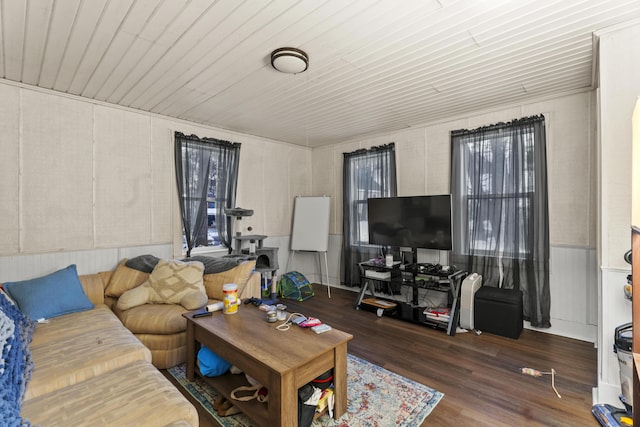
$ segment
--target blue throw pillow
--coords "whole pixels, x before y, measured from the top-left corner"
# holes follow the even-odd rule
[[[205,376],[210,377],[219,376],[225,374],[230,369],[232,365],[213,351],[203,345],[198,352],[199,371]]]
[[[34,279],[16,282],[4,282],[4,287],[23,313],[34,320],[51,318],[71,313],[88,310],[94,307],[84,291],[77,275],[76,265],[71,265],[63,269],[59,270],[51,274]]]

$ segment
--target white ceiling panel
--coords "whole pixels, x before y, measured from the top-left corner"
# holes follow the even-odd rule
[[[41,71],[38,86],[49,88],[63,92],[68,92],[72,82],[76,76],[79,66],[85,55],[101,17],[106,7],[107,0],[70,0],[56,2],[53,12],[48,36],[46,41],[45,62]]]
[[[47,33],[52,7],[52,0],[40,3],[34,2],[26,4],[28,8],[27,15],[29,18],[29,24],[32,28],[26,31],[24,48],[25,52],[23,61],[24,71],[22,75],[23,82],[34,85],[38,82],[39,74],[42,67],[42,59],[46,44],[47,38]]]
[[[312,147],[330,144],[356,137],[401,129],[504,104],[593,88],[593,34],[596,30],[640,18],[639,0],[367,0],[264,0],[0,0],[0,78],[187,120]],[[299,75],[280,74],[270,66],[269,53],[280,46],[304,49],[310,57],[309,70]]]
[[[2,53],[4,61],[4,73],[7,79],[12,80],[18,80],[22,79],[23,63],[25,59],[23,55],[24,49],[24,35],[28,31],[27,16],[27,3],[20,1],[12,1],[4,0],[2,3],[2,28],[3,32],[2,49]]]
[[[132,7],[133,3],[141,3],[135,0],[108,0],[106,3],[95,28],[91,33],[82,35],[77,32],[72,33],[73,37],[89,36],[90,40],[87,48],[84,52],[68,91],[73,94],[82,95],[86,88],[92,76],[100,71],[101,67],[113,67],[110,63],[103,64],[103,59],[110,52],[110,48],[118,34],[121,33],[121,27]],[[92,0],[84,0],[85,7],[92,7]],[[57,3],[64,3],[65,0],[57,0]]]

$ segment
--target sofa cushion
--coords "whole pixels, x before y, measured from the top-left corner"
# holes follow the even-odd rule
[[[243,262],[234,268],[220,273],[210,274],[206,274],[203,276],[205,289],[208,297],[212,299],[222,300],[224,296],[222,288],[224,284],[233,283],[237,284],[241,291],[255,268],[255,260]]]
[[[186,360],[186,332],[167,335],[151,334],[134,334],[146,347],[150,349],[152,356],[152,363],[159,369],[166,369],[185,362]]]
[[[138,361],[113,371],[106,375],[100,375],[80,383],[66,387],[57,391],[28,401],[23,406],[22,415],[34,424],[66,426],[130,426],[138,425],[153,426],[162,426],[183,420],[187,425],[198,426],[199,421],[196,409],[168,379],[153,366],[145,362]]]
[[[180,305],[171,305],[145,304],[140,306],[125,310],[115,309],[115,313],[125,327],[135,334],[161,334],[161,335],[178,333],[186,330],[186,319],[181,315],[188,311]]]
[[[106,296],[115,297],[120,297],[125,292],[142,284],[147,280],[148,280],[149,274],[129,267],[125,264],[129,261],[125,258],[120,263],[112,275],[106,288],[105,293]]]
[[[79,279],[85,293],[91,302],[95,305],[104,304],[104,296],[105,288],[104,275],[99,273],[98,274],[80,275]]]
[[[92,310],[72,314],[74,315],[61,316],[44,323],[37,324],[31,344],[31,348],[35,348],[49,343],[58,341],[66,337],[75,337],[79,339],[88,334],[89,336],[109,333],[123,329],[122,322],[104,305],[98,305]]]
[[[34,373],[27,389],[25,399],[28,400],[92,378],[117,369],[139,360],[151,362],[151,353],[132,333],[121,325],[115,326],[110,317],[118,321],[106,306],[102,305],[89,312],[75,313],[53,319],[48,323],[37,325],[31,349],[35,366]],[[65,328],[73,323],[77,325],[66,335]]]
[[[35,320],[52,318],[66,314],[92,309],[93,305],[85,293],[77,275],[76,265],[72,264],[65,268],[48,275],[29,280],[4,283],[4,287],[23,313]]]
[[[154,350],[161,350],[181,348],[186,348],[186,331],[166,335],[164,334],[135,334],[135,336],[143,342],[148,349],[152,350],[152,354]]]
[[[203,307],[207,301],[203,280],[204,265],[200,262],[184,262],[176,260],[160,260],[145,283],[137,288],[131,289],[120,296],[117,306],[120,310],[124,310],[147,303],[170,304],[181,304],[185,309],[192,310]]]

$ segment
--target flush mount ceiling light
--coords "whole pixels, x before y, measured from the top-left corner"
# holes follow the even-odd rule
[[[299,49],[286,47],[274,50],[271,54],[271,64],[273,68],[281,72],[286,73],[295,74],[303,72],[307,70],[309,63],[308,55],[303,51]]]

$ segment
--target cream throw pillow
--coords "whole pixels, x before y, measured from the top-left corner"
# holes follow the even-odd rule
[[[189,311],[203,307],[208,302],[203,282],[204,265],[200,262],[184,262],[176,260],[160,260],[145,283],[122,294],[118,300],[117,306],[120,310],[124,310],[147,303],[174,304],[179,304]]]

